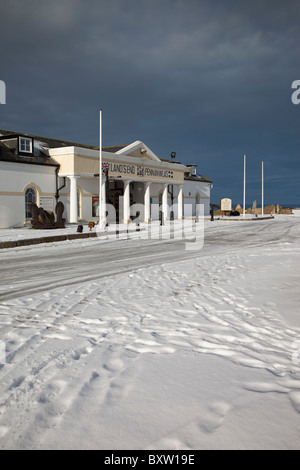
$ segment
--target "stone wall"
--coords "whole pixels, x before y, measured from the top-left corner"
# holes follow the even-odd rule
[[[287,207],[283,207],[280,205],[271,204],[271,205],[264,206],[264,214],[267,215],[272,213],[273,215],[276,214],[293,214],[293,209]],[[246,208],[246,214],[254,214],[261,215],[262,213],[262,208],[257,206],[255,201],[252,207],[250,207]],[[234,210],[238,211],[241,214],[243,214],[243,209],[240,204],[237,204],[236,208]],[[218,210],[214,210],[214,215],[217,216],[221,216],[222,214],[221,209],[216,209]]]

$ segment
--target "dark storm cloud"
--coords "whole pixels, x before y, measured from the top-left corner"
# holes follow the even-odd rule
[[[235,198],[241,193],[242,155],[248,152],[255,176],[262,156],[266,161],[266,168],[273,172],[278,167],[286,182],[289,172],[299,171],[298,157],[299,143],[298,133],[300,109],[291,104],[291,82],[300,78],[299,61],[299,3],[293,0],[281,1],[262,0],[258,1],[128,0],[53,0],[49,1],[25,0],[0,1],[1,78],[7,84],[7,105],[1,108],[1,127],[98,145],[98,108],[104,107],[104,145],[126,143],[142,138],[159,156],[168,156],[174,149],[181,161],[198,163],[200,172],[215,180],[215,195],[225,190]],[[253,197],[258,186],[253,175]]]

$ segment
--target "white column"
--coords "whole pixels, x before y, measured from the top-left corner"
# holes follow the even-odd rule
[[[246,155],[244,155],[244,181],[243,198],[243,217],[245,217],[246,209]]]
[[[102,206],[103,198],[103,191],[102,164],[102,109],[100,109],[99,131],[99,211],[98,209],[99,223],[100,227],[104,226],[103,225],[103,204]]]
[[[123,206],[123,216],[124,218],[123,223],[126,224],[130,223],[130,180],[124,180],[124,187]]]
[[[182,185],[178,185],[178,219],[183,219],[183,185],[181,184]]]
[[[78,199],[77,186],[77,182],[78,176],[68,176],[68,177],[70,181],[70,209],[69,222],[72,223],[77,223],[78,221]]]
[[[144,221],[147,223],[151,222],[150,213],[150,190],[151,182],[145,182],[144,204],[145,211],[144,212]]]
[[[162,205],[162,209],[164,221],[168,220],[168,185],[167,183],[163,185]]]
[[[264,215],[264,163],[262,160],[262,215]]]

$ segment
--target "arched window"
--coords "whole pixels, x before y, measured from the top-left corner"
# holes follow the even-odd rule
[[[32,214],[30,208],[30,207],[32,203],[36,203],[37,200],[36,191],[34,188],[30,187],[26,189],[25,196],[25,217],[26,219],[30,219],[32,218]]]

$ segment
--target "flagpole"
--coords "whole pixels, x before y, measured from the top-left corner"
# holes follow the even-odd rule
[[[100,110],[100,114],[99,125],[100,123],[99,132],[99,166],[100,164],[99,171],[99,224],[102,229],[102,107]]]
[[[262,215],[264,215],[264,163],[262,160]]]
[[[245,217],[245,203],[246,205],[245,201],[246,185],[246,155],[244,155],[244,183],[243,200],[243,217]]]

